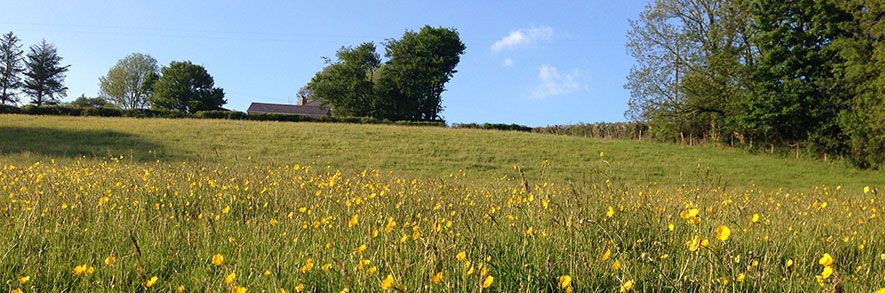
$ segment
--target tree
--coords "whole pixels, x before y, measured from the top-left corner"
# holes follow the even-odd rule
[[[336,62],[327,61],[328,65],[314,76],[306,87],[313,97],[321,99],[324,103],[332,105],[332,114],[338,116],[373,116],[373,101],[376,97],[372,80],[373,73],[380,65],[381,61],[374,43],[368,42],[355,47],[342,47],[336,54],[337,58]]]
[[[385,87],[391,90],[385,91],[391,96],[398,96],[402,98],[391,102],[402,103],[408,107],[398,113],[391,113],[397,118],[415,120],[436,120],[440,118],[439,114],[443,109],[441,96],[445,89],[445,85],[453,76],[457,72],[455,68],[460,61],[460,57],[467,47],[461,42],[457,31],[450,28],[424,26],[418,32],[406,31],[400,40],[389,40],[385,45],[385,55],[390,60],[383,65],[381,82],[393,83]]]
[[[390,40],[385,43],[385,56],[390,59],[383,64],[374,43],[368,42],[355,47],[343,47],[336,53],[337,61],[328,60],[325,68],[314,76],[306,87],[313,96],[332,106],[333,114],[339,116],[368,116],[392,120],[435,120],[440,118],[439,114],[442,110],[441,95],[445,90],[444,86],[452,77],[465,47],[454,29],[425,26],[419,32],[407,31],[400,40]]]
[[[104,108],[115,108],[115,105],[106,99],[100,96],[92,98],[86,97],[85,94],[81,94],[81,96],[68,104],[76,107],[81,107]]]
[[[100,78],[100,94],[104,97],[112,102],[119,107],[132,109],[146,107],[149,92],[143,85],[149,74],[158,72],[157,61],[152,57],[148,55],[139,53],[133,53],[117,62],[108,72],[106,76]]]
[[[845,33],[841,28],[843,23],[851,19],[850,15],[839,9],[833,1],[800,0],[795,1],[758,0],[753,11],[755,35],[753,41],[760,55],[753,67],[754,93],[744,103],[743,126],[755,137],[776,143],[808,142],[815,151],[833,154],[844,153],[846,146],[843,142],[847,140],[837,122],[837,116],[847,105],[845,96],[834,91],[833,85],[838,84],[833,74],[834,67],[840,60],[832,42]]]
[[[20,74],[25,70],[22,66],[23,56],[23,51],[18,43],[20,40],[11,32],[0,37],[0,104],[16,104],[18,100],[16,91],[20,89],[22,85]]]
[[[192,113],[209,110],[220,110],[225,102],[223,89],[214,87],[214,79],[203,66],[193,64],[189,61],[181,62],[172,61],[169,66],[162,68],[160,76],[153,85],[153,95],[149,98],[149,102],[153,108],[179,111]]]
[[[41,43],[31,46],[25,62],[26,70],[24,74],[26,77],[24,84],[24,92],[31,97],[31,103],[40,106],[46,104],[54,104],[58,103],[59,98],[66,96],[67,89],[64,85],[65,73],[71,65],[61,66],[62,57],[57,54],[57,50],[55,46],[42,39]]]
[[[708,1],[686,0],[658,0],[648,5],[637,20],[631,20],[627,46],[636,63],[631,69],[625,86],[631,94],[626,115],[635,120],[652,124],[657,136],[669,139],[682,138],[686,135],[697,136],[735,130],[733,119],[740,97],[746,95],[746,85],[742,84],[746,65],[752,63],[754,56],[749,39],[751,33],[748,18],[751,4],[746,0],[716,0]]]

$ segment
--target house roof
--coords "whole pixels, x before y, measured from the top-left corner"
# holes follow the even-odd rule
[[[313,102],[303,105],[280,104],[262,103],[253,102],[247,110],[248,113],[266,113],[289,114],[294,114],[314,116],[325,116],[329,115],[330,111],[329,107],[323,106]]]

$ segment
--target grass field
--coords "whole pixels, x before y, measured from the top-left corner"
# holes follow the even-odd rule
[[[32,292],[83,291],[279,291],[293,292],[434,291],[550,292],[589,291],[823,291],[872,292],[885,286],[885,228],[878,214],[885,207],[880,191],[884,179],[879,171],[860,171],[835,163],[752,155],[735,150],[504,132],[362,125],[238,122],[233,121],[55,117],[0,115],[0,279],[4,290]]]

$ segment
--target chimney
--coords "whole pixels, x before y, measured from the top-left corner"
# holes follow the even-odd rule
[[[307,103],[307,98],[303,95],[299,95],[299,105],[306,105]]]

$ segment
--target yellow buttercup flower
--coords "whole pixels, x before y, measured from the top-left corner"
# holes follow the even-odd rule
[[[79,265],[75,266],[73,270],[73,274],[76,276],[80,276],[86,273],[86,272],[88,268],[84,263],[83,265]]]
[[[622,293],[630,291],[634,289],[634,284],[633,280],[628,280],[620,286],[619,291],[620,292]]]
[[[701,244],[701,240],[700,236],[694,236],[694,237],[686,242],[689,251],[693,252],[698,250]]]
[[[305,289],[305,285],[303,283],[299,283],[294,289],[295,289],[295,292],[299,292],[299,293],[304,291]]]
[[[30,278],[31,280],[30,276],[22,276],[18,278],[18,280],[20,284],[24,284],[28,282],[29,282]]]
[[[431,282],[434,284],[439,284],[441,283],[443,279],[443,275],[442,272],[438,272],[431,277]]]
[[[380,286],[381,289],[389,289],[393,287],[394,279],[392,275],[393,274],[389,274],[381,281]]]
[[[612,265],[612,270],[615,271],[619,270],[620,266],[620,261],[616,259]]]
[[[145,282],[145,286],[149,288],[156,284],[158,282],[158,278],[157,276],[153,276]]]
[[[224,283],[228,285],[233,284],[236,280],[237,275],[233,272],[229,274],[224,278]]]
[[[492,284],[494,280],[495,279],[491,276],[487,276],[482,283],[482,288],[489,288]]]
[[[211,263],[215,266],[220,266],[224,264],[224,256],[219,253],[217,253],[211,257]]]
[[[233,293],[246,293],[247,291],[248,290],[244,287],[239,286],[235,286],[231,288],[230,292]]]
[[[561,289],[565,289],[571,286],[571,284],[572,278],[568,275],[564,275],[559,277],[559,288]]]
[[[301,273],[306,273],[310,271],[311,271],[314,266],[314,264],[313,259],[309,258],[308,258],[300,269]]]
[[[755,213],[754,213],[751,218],[751,220],[753,223],[757,223],[758,222],[760,218],[759,214]]]
[[[820,275],[821,277],[825,279],[832,275],[833,271],[832,266],[824,266],[824,267]]]
[[[112,255],[105,258],[104,262],[107,266],[111,266],[111,267],[115,266],[116,261],[116,257]]]
[[[461,251],[456,254],[456,259],[459,261],[464,261],[466,258],[466,253],[465,251]]]
[[[834,260],[828,253],[824,253],[824,254],[819,260],[819,264],[825,266],[830,266],[833,264]]]
[[[367,247],[367,245],[365,244],[363,244],[354,249],[354,254],[359,254],[365,251]]]
[[[601,259],[601,260],[605,261],[609,259],[612,253],[610,249],[608,249],[602,254]]]
[[[721,225],[716,228],[716,238],[721,241],[726,241],[729,237],[731,234],[731,229],[724,225]]]
[[[608,206],[606,214],[607,217],[609,218],[613,217],[613,216],[615,212],[612,206]]]

